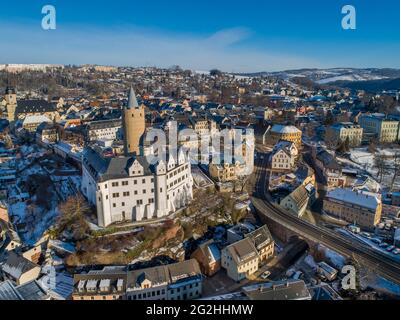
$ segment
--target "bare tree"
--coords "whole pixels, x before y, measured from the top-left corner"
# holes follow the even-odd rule
[[[394,157],[393,169],[392,173],[391,190],[393,191],[395,183],[397,179],[400,175],[400,152],[396,151],[398,152],[395,152]]]
[[[386,156],[380,153],[375,154],[375,158],[374,162],[375,166],[378,170],[378,174],[377,178],[379,178],[379,179],[380,184],[383,180],[384,174],[385,176],[388,172],[388,165],[387,161]]]

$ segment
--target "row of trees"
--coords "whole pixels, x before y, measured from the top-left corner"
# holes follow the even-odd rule
[[[391,161],[389,157],[381,153],[375,153],[374,164],[375,168],[378,170],[377,177],[380,183],[383,181],[384,176],[391,174],[391,182],[390,186],[392,191],[394,189],[396,180],[400,177],[400,152],[395,152]]]

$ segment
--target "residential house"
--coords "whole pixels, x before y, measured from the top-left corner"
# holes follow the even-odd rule
[[[250,238],[246,238],[228,246],[222,250],[222,257],[221,259],[222,267],[227,270],[227,273],[229,277],[238,282],[239,282],[249,277],[258,271],[260,258],[257,250],[253,242]]]
[[[253,244],[256,249],[259,256],[259,263],[264,262],[274,256],[275,243],[269,230],[266,224],[260,228],[245,235],[245,237],[251,240]]]
[[[220,270],[221,266],[221,252],[218,247],[212,239],[202,244],[192,253],[191,258],[196,260],[199,263],[201,271],[204,275],[211,277]]]
[[[281,201],[280,206],[284,209],[296,216],[300,217],[303,215],[307,208],[310,199],[310,195],[308,190],[307,190],[306,186],[302,185],[301,185],[297,188],[290,194]]]
[[[337,161],[334,154],[329,153],[326,149],[321,149],[316,151],[316,155],[314,155],[315,163],[316,167],[322,172],[327,184],[328,188],[337,187],[344,187],[346,184],[346,176],[343,174],[341,165]]]
[[[106,267],[100,271],[92,270],[85,274],[74,274],[74,290],[72,296],[72,300],[120,300],[125,298],[127,277],[126,267],[120,266],[113,267]]]
[[[275,171],[283,172],[287,171],[291,171],[294,169],[297,157],[299,153],[295,143],[287,141],[280,141],[274,148],[271,154],[270,162],[271,164],[271,169]]]
[[[169,283],[169,279],[168,268],[165,266],[156,267],[150,268],[128,272],[127,281],[127,290],[126,294],[128,300],[167,300],[167,288]]]
[[[17,285],[21,285],[32,281],[38,278],[41,270],[40,266],[39,266],[13,251],[9,251],[5,260],[1,266],[3,273],[7,279],[11,280],[17,284]]]
[[[46,300],[50,300],[50,296],[46,292],[42,286],[36,281],[32,281],[21,285],[16,286],[12,281],[8,280],[7,281],[0,283],[0,300],[16,301],[20,300],[35,301]]]
[[[192,300],[201,297],[202,291],[202,282],[203,278],[199,264],[196,260],[193,259],[174,264],[138,270],[132,271],[128,271],[126,296],[128,300]]]

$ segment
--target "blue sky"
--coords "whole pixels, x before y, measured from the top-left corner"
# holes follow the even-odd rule
[[[389,67],[400,68],[400,25],[397,21],[400,10],[400,2],[395,0],[296,0],[241,0],[218,0],[186,1],[166,0],[63,1],[14,0],[2,5],[0,12],[0,63],[51,63],[74,64],[94,63],[98,64],[167,67],[177,64],[187,68],[202,70],[217,68],[227,71],[267,71],[311,67]],[[41,7],[47,4],[53,4],[57,11],[57,30],[45,31],[41,29]],[[347,4],[354,5],[357,11],[357,30],[346,30],[341,29],[341,8]]]

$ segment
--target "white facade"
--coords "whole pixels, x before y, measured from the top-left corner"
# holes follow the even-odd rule
[[[122,131],[122,127],[121,122],[117,120],[111,121],[99,121],[89,124],[88,129],[88,141],[111,140],[119,140],[123,137]]]
[[[90,203],[97,207],[98,223],[102,228],[116,222],[129,221],[140,221],[164,217],[186,206],[193,198],[192,188],[193,184],[190,164],[181,153],[177,162],[171,157],[167,165],[160,161],[156,166],[147,166],[143,158],[132,158],[126,157],[103,159],[94,150],[90,149],[85,152],[83,166],[82,191]]]

